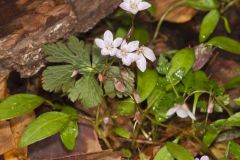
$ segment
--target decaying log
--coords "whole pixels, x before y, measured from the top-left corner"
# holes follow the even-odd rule
[[[11,0],[1,0],[0,3],[0,72],[3,71],[10,70],[8,71],[16,70],[20,73],[22,77],[28,77],[37,73],[44,65],[44,57],[41,51],[41,46],[44,44],[54,42],[62,38],[66,38],[70,34],[84,32],[86,32],[92,28],[103,18],[112,12],[119,4],[120,0],[64,0]]]

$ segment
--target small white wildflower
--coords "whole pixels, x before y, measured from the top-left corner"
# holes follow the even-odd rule
[[[117,53],[116,56],[121,59],[122,59],[123,64],[127,66],[129,66],[135,61],[139,59],[139,57],[135,52],[139,46],[139,41],[133,41],[129,43],[128,43],[124,40],[121,45],[120,49]]]
[[[209,160],[209,157],[205,155],[203,156],[199,159],[200,158],[195,158],[195,160]]]
[[[168,110],[167,115],[168,116],[170,116],[176,113],[178,117],[182,118],[186,118],[189,117],[194,120],[196,119],[192,112],[191,112],[188,107],[185,103],[181,105],[177,104],[173,107]]]
[[[143,46],[139,48],[136,53],[138,54],[140,58],[136,61],[137,66],[143,73],[146,69],[147,64],[146,59],[147,59],[153,62],[154,61],[156,60],[156,57],[152,49],[151,49],[147,47]]]
[[[151,7],[151,4],[147,2],[140,0],[124,0],[120,5],[120,7],[124,10],[133,14],[137,14],[140,11],[145,10]]]
[[[118,51],[117,46],[118,48],[121,44],[123,40],[122,38],[116,38],[115,41],[113,35],[111,31],[107,30],[104,34],[103,39],[96,38],[95,41],[96,45],[100,48],[101,48],[101,54],[104,56],[108,55],[113,56],[115,56]]]

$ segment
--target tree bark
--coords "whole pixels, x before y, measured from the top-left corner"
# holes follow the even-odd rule
[[[0,4],[0,72],[16,70],[20,73],[22,77],[29,77],[37,73],[45,65],[44,56],[42,52],[41,47],[43,44],[55,42],[60,39],[65,38],[71,34],[75,33],[86,32],[93,28],[100,20],[112,12],[119,4],[120,0],[64,0],[33,0],[35,1],[27,0],[2,0]]]

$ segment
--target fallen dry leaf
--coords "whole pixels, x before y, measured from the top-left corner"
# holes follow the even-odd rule
[[[10,123],[6,121],[0,121],[0,155],[12,149],[13,147],[14,149],[15,143],[12,133],[10,126]]]
[[[19,141],[24,130],[27,126],[29,124],[30,124],[35,117],[35,114],[32,112],[23,116],[12,119],[10,121],[11,128],[13,135],[15,143],[15,144],[14,148],[10,151],[4,154],[4,156],[5,160],[26,160],[28,159],[27,148],[18,148],[17,143],[18,145],[18,141]]]
[[[197,11],[193,9],[188,7],[183,6],[185,7],[179,6],[181,7],[178,7],[168,14],[168,15],[165,20],[170,22],[179,23],[184,23],[190,20],[195,16],[196,12]],[[160,19],[160,18],[165,12],[168,8],[174,4],[175,4],[180,0],[153,0],[153,2],[155,5],[157,9],[156,10],[156,18]]]

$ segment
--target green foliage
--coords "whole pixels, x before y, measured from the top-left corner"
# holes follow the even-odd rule
[[[215,37],[208,41],[207,44],[212,45],[219,48],[232,53],[239,54],[240,54],[240,43],[234,40],[227,37],[219,36],[217,37]]]
[[[158,76],[157,72],[154,70],[150,70],[148,69],[144,72],[140,72],[140,71],[138,72],[137,83],[137,89],[139,96],[140,94],[141,102],[145,100],[151,93],[156,85],[157,84]]]
[[[214,9],[217,9],[220,5],[219,1],[217,0],[186,0],[185,3],[190,6],[197,9],[201,10],[206,11]]]
[[[112,131],[117,135],[124,138],[129,139],[131,135],[131,133],[127,130],[123,128],[117,127],[119,128],[113,128],[113,130]]]
[[[159,58],[158,63],[158,65],[156,69],[157,70],[159,74],[166,75],[168,73],[171,66],[171,63],[170,65],[169,61],[165,56],[161,55]]]
[[[94,107],[101,103],[102,101],[103,92],[101,87],[93,75],[84,75],[81,79],[76,82],[74,87],[69,90],[69,98],[73,101],[77,101],[75,100],[80,99],[82,104],[86,107]]]
[[[19,142],[19,147],[25,147],[36,142],[51,136],[59,132],[65,128],[69,122],[70,120],[69,115],[59,112],[49,112],[41,115],[30,124],[23,133]]]
[[[20,116],[32,111],[36,108],[40,106],[45,100],[41,97],[35,95],[27,94],[17,94],[7,98],[7,99],[0,103],[0,120],[6,120]]]
[[[212,34],[216,27],[218,23],[220,18],[220,14],[218,10],[211,10],[204,18],[201,24],[199,38],[200,43],[202,43],[208,39],[211,34]]]
[[[233,156],[236,160],[240,160],[240,145],[232,141],[230,142],[229,151],[232,156],[233,154]]]
[[[240,97],[235,99],[234,100],[235,104],[239,106],[240,106]]]
[[[231,32],[231,28],[228,20],[225,16],[221,16],[222,20],[224,21],[224,25],[225,29],[227,32],[228,33],[230,34]]]
[[[117,106],[117,110],[116,110],[119,115],[124,116],[130,116],[134,114],[136,110],[136,105],[135,103],[132,99],[128,98],[130,99],[123,100],[119,102]]]
[[[136,27],[134,30],[133,37],[134,39],[138,39],[140,43],[140,44],[144,45],[145,44],[149,41],[149,34],[147,30],[145,28],[141,27]]]
[[[78,126],[77,121],[70,121],[66,127],[60,132],[60,136],[63,143],[65,147],[69,150],[73,150],[74,146],[75,146],[75,142],[78,135]]]
[[[230,89],[239,88],[240,86],[240,76],[237,76],[233,78],[227,82],[224,86],[226,89]]]
[[[174,160],[174,159],[170,153],[169,152],[166,146],[165,146],[161,148],[157,153],[154,158],[154,160]]]
[[[43,47],[44,51],[47,55],[47,61],[58,64],[54,66],[50,66],[43,72],[43,88],[48,91],[53,92],[62,92],[69,95],[67,96],[73,101],[80,100],[84,106],[89,107],[94,107],[101,103],[103,94],[103,92],[94,75],[102,71],[104,66],[104,59],[100,54],[99,49],[95,46],[85,45],[84,42],[80,41],[75,37],[71,36],[67,43],[59,42],[55,44],[50,44]],[[76,79],[74,73],[84,75],[78,80]]]
[[[195,56],[193,50],[188,48],[186,48],[177,52],[174,56],[171,61],[171,66],[168,73],[167,74],[167,78],[171,83],[175,85],[176,84],[180,82],[183,78],[189,71],[194,63],[195,59]]]
[[[167,142],[166,147],[167,145],[167,149],[171,154],[172,156],[178,160],[194,160],[194,158],[191,153],[181,146],[175,143],[169,142]]]

